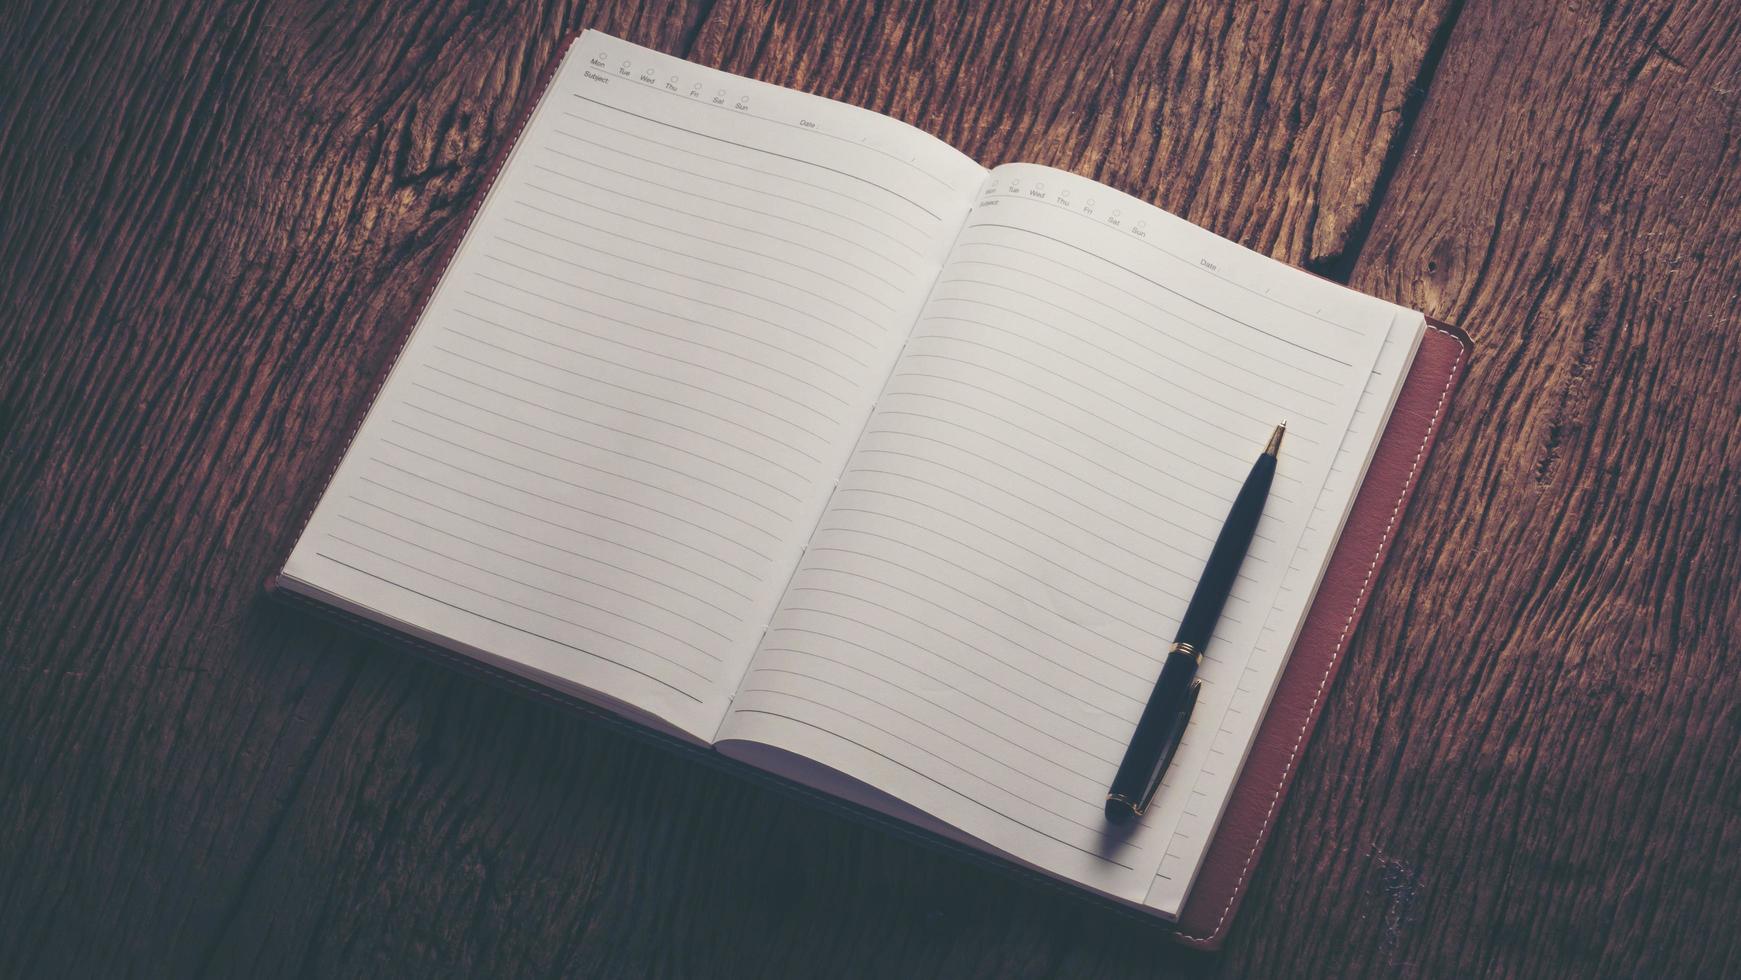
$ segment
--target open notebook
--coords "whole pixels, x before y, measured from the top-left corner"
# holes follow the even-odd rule
[[[1110,188],[1058,170],[1016,163],[988,170],[928,135],[875,113],[703,68],[592,31],[575,40],[555,69],[279,576],[280,588],[505,670],[733,758],[1166,918],[1181,911],[1425,331],[1422,316],[1277,263]],[[1204,686],[1191,729],[1154,806],[1132,834],[1115,835],[1101,818],[1103,797],[1230,500],[1274,424],[1290,425],[1267,513],[1201,671]]]

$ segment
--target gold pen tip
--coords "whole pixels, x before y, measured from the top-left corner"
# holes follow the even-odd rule
[[[1286,430],[1287,424],[1285,420],[1276,427],[1264,449],[1264,454],[1276,457],[1279,453],[1279,448]]]

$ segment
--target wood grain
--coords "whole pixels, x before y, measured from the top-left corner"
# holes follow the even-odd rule
[[[1332,974],[1369,967],[1457,975],[1734,976],[1741,968],[1734,926],[1741,904],[1741,687],[1741,314],[1741,27],[1734,4],[1555,5],[1524,13],[1507,3],[1465,8],[1352,278],[1354,285],[1465,325],[1479,345],[1411,517],[1254,890],[1265,897],[1239,927],[1260,933],[1284,927],[1288,908],[1315,901],[1341,928],[1297,951]]]
[[[1736,343],[1740,11],[1734,3],[1406,4],[633,4],[14,3],[0,15],[0,560],[0,975],[393,974],[1005,976],[1738,973],[1741,716],[1731,662],[1741,634],[1741,350]],[[417,662],[258,599],[398,342],[449,236],[564,33],[585,26],[769,80],[872,106],[937,133],[986,162],[1018,159],[1076,168],[1246,243],[1468,326],[1482,346],[1226,951],[1210,958],[1174,948],[1155,932],[816,811],[552,709]]]
[[[1389,153],[1400,144],[1408,105],[1448,22],[1448,0],[1417,3],[1203,4],[1041,2],[1021,5],[974,2],[864,4],[850,0],[762,4],[724,0],[703,25],[693,57],[717,67],[883,111],[940,137],[989,167],[1012,161],[1044,164],[1088,175],[1274,256],[1316,268],[1334,268],[1369,221],[1372,192]]]
[[[354,639],[260,606],[260,589],[363,403],[369,378],[383,369],[453,219],[478,191],[483,166],[562,36],[584,21],[678,50],[699,24],[700,7],[500,10],[469,4],[42,4],[0,12],[1,171],[0,293],[6,332],[0,355],[0,623],[5,649],[0,718],[0,975],[234,972],[237,954],[274,953],[280,971],[332,963],[340,932],[324,927],[365,907],[327,903],[339,865],[290,856],[291,872],[271,872],[310,818],[331,832],[330,847],[364,841],[390,781],[321,798],[314,811],[292,809],[338,774],[374,780],[394,758],[374,745],[374,731],[401,718],[399,703],[447,690],[444,679],[408,672]],[[454,950],[409,936],[393,955],[403,968],[447,959]],[[370,732],[334,761],[320,753],[360,721]],[[285,945],[235,944],[267,928]],[[245,911],[261,899],[284,903],[256,921]]]

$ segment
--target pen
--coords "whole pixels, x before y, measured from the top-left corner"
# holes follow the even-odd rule
[[[1216,539],[1153,690],[1141,716],[1106,798],[1105,813],[1109,823],[1126,824],[1142,816],[1154,797],[1187,726],[1202,684],[1194,677],[1260,519],[1274,475],[1280,444],[1287,425],[1279,424],[1247,476]]]

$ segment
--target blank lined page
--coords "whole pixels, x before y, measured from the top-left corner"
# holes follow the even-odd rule
[[[932,138],[875,114],[713,71],[590,32],[573,45],[448,269],[286,567],[289,584],[540,678],[624,701],[700,738],[709,738],[986,171]]]
[[[1211,747],[1200,771],[1193,776],[1189,800],[1169,841],[1146,904],[1175,915],[1183,905],[1281,675],[1358,490],[1426,326],[1419,312],[1398,309],[1344,438],[1277,593],[1275,604],[1234,687],[1231,703],[1210,741]]]
[[[791,747],[929,812],[1015,858],[1131,902],[1144,900],[1274,600],[1392,318],[1388,306],[1347,301],[1348,294],[1086,180],[1043,168],[1013,165],[993,171],[825,513],[720,734]],[[1110,837],[1101,812],[1105,793],[1231,500],[1274,425],[1290,423],[1272,499],[1201,671],[1205,684],[1192,725],[1156,806],[1131,836]]]

